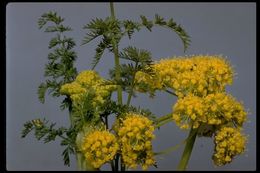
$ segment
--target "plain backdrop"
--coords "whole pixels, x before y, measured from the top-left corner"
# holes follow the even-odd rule
[[[187,170],[256,170],[256,164],[256,3],[115,3],[115,9],[116,17],[120,19],[128,19],[140,21],[140,14],[152,19],[156,13],[168,19],[172,17],[177,23],[181,24],[191,37],[192,43],[184,55],[182,42],[176,34],[168,29],[155,27],[151,33],[144,29],[134,35],[131,40],[124,38],[119,47],[121,49],[130,45],[151,51],[154,60],[172,56],[200,54],[221,55],[226,56],[234,67],[236,74],[233,85],[227,87],[227,91],[244,103],[245,107],[250,113],[248,117],[249,121],[244,124],[244,133],[249,134],[246,152],[235,158],[232,163],[221,167],[215,167],[211,158],[214,151],[213,138],[197,138],[188,166]],[[26,139],[21,139],[21,131],[25,122],[32,119],[45,117],[52,122],[56,122],[58,126],[69,126],[68,111],[60,111],[59,106],[61,99],[46,96],[46,103],[42,104],[38,101],[37,92],[38,85],[44,80],[44,66],[47,62],[48,42],[55,34],[45,33],[37,28],[37,20],[44,12],[55,11],[65,19],[64,24],[72,27],[73,31],[67,34],[75,39],[77,46],[73,49],[77,52],[78,58],[75,64],[79,72],[91,68],[91,62],[95,52],[96,41],[88,45],[80,46],[82,40],[86,32],[82,27],[96,17],[104,18],[110,15],[109,3],[9,3],[6,8],[6,51],[7,55],[6,60],[7,77],[6,86],[7,90],[6,107],[6,122],[7,132],[6,136],[7,170],[76,170],[76,165],[74,157],[71,158],[71,167],[64,166],[61,154],[63,149],[59,144],[60,140],[47,144],[37,141],[31,133]],[[149,108],[155,115],[162,116],[172,111],[172,105],[176,102],[176,98],[166,93],[157,93],[155,99],[150,99],[147,95],[142,94],[132,100],[133,105]],[[154,148],[156,152],[178,144],[187,137],[189,131],[181,130],[173,123],[169,123],[156,132],[156,138],[153,143]],[[183,151],[183,147],[166,155],[157,156],[158,168],[150,167],[150,170],[176,170],[180,158]],[[106,52],[101,62],[96,69],[103,77],[107,77],[108,69],[114,66],[113,54]],[[103,170],[110,170],[109,165],[104,165]]]

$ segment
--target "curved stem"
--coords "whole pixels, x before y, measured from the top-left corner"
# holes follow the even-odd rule
[[[183,141],[183,142],[174,146],[168,148],[159,152],[153,153],[156,155],[168,154],[168,153],[178,149],[180,147],[181,147],[182,144],[186,143],[186,140]]]
[[[193,148],[194,143],[196,139],[198,128],[195,129],[191,128],[188,139],[187,139],[184,151],[183,152],[181,160],[178,166],[178,171],[179,169],[181,171],[186,170],[187,165],[190,158],[191,153]]]

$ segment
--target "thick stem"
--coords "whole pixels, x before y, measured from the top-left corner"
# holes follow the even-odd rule
[[[111,159],[110,163],[112,171],[115,171],[115,167],[113,159],[112,161]]]
[[[115,40],[113,38],[113,48],[115,63],[115,70],[116,68],[115,74],[115,76],[117,83],[120,79],[120,71],[119,66],[120,64],[119,59],[118,46]],[[118,104],[122,105],[122,89],[120,85],[118,85],[117,88],[117,94]],[[111,16],[114,20],[115,19],[115,15],[113,3],[114,2],[110,2],[110,6]]]
[[[187,169],[186,168],[188,164],[188,162],[190,158],[194,143],[196,139],[198,128],[195,129],[191,128],[185,147],[182,157],[178,166],[178,170],[182,171]]]
[[[82,154],[82,153],[77,152],[76,155],[77,164],[79,172],[80,171],[98,171],[100,170],[93,167],[93,166],[89,164],[90,163],[85,160],[83,155]]]
[[[125,171],[126,170],[125,165],[121,156],[121,171]]]
[[[116,154],[115,163],[115,171],[118,171],[119,165],[119,161],[120,155],[118,154]]]
[[[115,72],[115,78],[117,82],[119,82],[121,77],[120,76],[120,64],[119,60],[118,45],[116,41],[112,38],[113,50],[115,62],[115,67],[116,71]],[[118,104],[121,105],[122,105],[122,87],[119,85],[117,85],[117,96]],[[115,15],[114,7],[113,2],[110,2],[110,6],[111,18],[114,19],[116,18]],[[116,154],[115,163],[115,171],[118,171],[120,154]]]

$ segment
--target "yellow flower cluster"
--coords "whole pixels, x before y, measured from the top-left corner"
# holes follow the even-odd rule
[[[235,123],[238,126],[242,126],[244,122],[245,122],[247,118],[247,114],[244,109],[244,106],[239,102],[232,96],[228,94],[224,93],[214,93],[216,94],[211,94],[207,95],[204,99],[204,103],[208,108],[206,113],[207,115],[208,120],[208,124],[217,125],[221,124],[225,124],[231,122]]]
[[[199,56],[176,57],[169,59],[163,59],[153,65],[153,68],[155,72],[155,76],[150,76],[149,81],[147,75],[149,74],[142,73],[136,76],[136,83],[139,84],[141,80],[141,82],[146,84],[148,89],[151,88],[153,91],[157,89],[162,89],[162,86],[171,88],[175,91],[178,97],[182,97],[191,93],[195,94],[199,96],[204,96],[210,93],[219,92],[223,91],[225,86],[228,84],[232,84],[233,76],[234,75],[233,70],[227,60],[219,56],[207,56],[197,55]],[[155,83],[159,83],[162,85],[155,85]]]
[[[217,133],[215,137],[215,152],[212,157],[215,164],[219,166],[221,166],[231,162],[234,157],[235,156],[240,154],[244,152],[246,141],[246,137],[243,135],[241,133],[239,129],[228,127],[222,127]]]
[[[246,113],[241,103],[235,100],[235,98],[225,93],[216,93],[214,94],[210,94],[204,97],[200,97],[192,95],[189,95],[183,98],[178,99],[177,103],[173,107],[173,118],[178,126],[182,128],[186,129],[193,125],[193,128],[197,128],[202,122],[209,125],[224,125],[232,122],[238,126],[242,126],[242,125],[246,120]]]
[[[205,114],[207,108],[205,104],[203,103],[203,99],[197,96],[188,95],[186,97],[178,99],[177,103],[173,106],[173,118],[177,125],[180,126],[181,129],[188,129],[192,124],[193,126],[193,128],[197,128],[201,122],[207,123],[207,118]]]
[[[230,162],[235,155],[242,153],[245,147],[245,138],[237,128],[241,128],[247,117],[247,115],[242,104],[233,97],[225,92],[225,86],[232,84],[234,73],[230,63],[222,57],[218,56],[198,56],[175,57],[170,59],[163,59],[151,66],[154,72],[152,75],[142,72],[137,73],[135,78],[136,84],[136,90],[143,92],[148,92],[153,93],[157,90],[164,90],[168,88],[172,89],[178,97],[177,103],[173,107],[173,119],[181,129],[198,128],[198,136],[211,136],[215,133],[215,152],[213,156],[213,159],[216,165],[223,165]],[[221,129],[218,131],[215,129]]]
[[[154,128],[151,121],[147,118],[141,115],[140,115],[133,113],[128,113],[123,121],[121,126],[118,131],[119,138],[122,148],[122,157],[124,162],[127,167],[131,168],[135,168],[139,165],[141,165],[143,170],[147,170],[149,166],[155,164],[154,155],[152,149],[152,140],[155,136],[153,134]]]
[[[156,78],[158,76],[152,76],[148,74],[141,71],[138,71],[135,75],[135,82],[139,84],[137,85],[136,85],[135,89],[140,92],[147,92],[152,93],[156,90],[158,89],[162,89],[163,87],[163,85],[160,79]]]
[[[105,130],[101,131],[102,130],[96,130],[92,132],[91,132],[84,137],[82,143],[80,147],[81,152],[83,153],[87,161],[91,163],[91,165],[95,168],[99,168],[105,163],[113,159],[119,148],[119,144],[118,144],[115,136],[111,133]]]
[[[87,70],[81,72],[72,83],[68,83],[61,86],[60,93],[65,95],[69,95],[73,102],[74,103],[81,103],[84,98],[85,94],[87,94],[90,92],[94,92],[95,96],[92,103],[94,107],[95,106],[99,104],[103,104],[106,98],[110,95],[112,91],[116,89],[116,85],[109,85],[105,84],[106,80],[105,80],[98,75],[97,72],[91,70]]]

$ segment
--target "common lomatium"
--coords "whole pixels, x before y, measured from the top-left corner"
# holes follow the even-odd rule
[[[115,153],[116,155],[118,148],[119,150],[119,145],[116,138],[113,134],[106,130],[93,130],[92,132],[88,133],[85,134],[82,139],[80,147],[79,145],[80,150],[83,154],[84,155],[86,160],[91,163],[91,165],[95,168],[99,168],[104,164],[114,159]]]
[[[104,104],[105,100],[110,96],[112,91],[116,90],[116,86],[111,84],[108,84],[108,81],[107,81],[100,76],[99,76],[97,72],[91,70],[87,70],[81,72],[72,83],[68,83],[62,86],[61,85],[60,93],[64,95],[69,95],[72,100],[74,105],[81,104],[85,98],[85,96],[91,92],[95,95],[94,96],[92,103],[93,107]]]
[[[239,102],[232,96],[225,93],[216,93],[214,94],[210,94],[204,97],[200,97],[191,95],[178,99],[177,103],[173,107],[173,118],[178,126],[182,128],[188,128],[192,125],[193,128],[197,128],[200,124],[204,123],[210,125],[223,125],[231,123],[241,127],[246,120],[246,116],[247,114],[244,109],[243,105]]]
[[[178,97],[183,97],[187,94],[192,93],[199,96],[204,96],[210,93],[213,93],[217,91],[224,92],[224,87],[229,84],[232,84],[234,74],[233,69],[230,64],[227,60],[220,56],[209,56],[199,55],[197,56],[174,57],[167,59],[163,59],[153,65],[152,68],[154,69],[155,75],[150,75],[149,79],[146,73],[140,73],[136,76],[136,80],[138,91],[142,91],[146,92],[150,87],[152,92],[166,88],[170,88],[174,90]],[[154,85],[158,83],[162,85]],[[140,89],[140,86],[144,86],[144,87]]]
[[[153,134],[154,128],[152,124],[152,121],[145,117],[141,115],[133,113],[128,113],[122,123],[118,131],[119,139],[122,149],[122,154],[123,160],[126,166],[130,168],[136,168],[140,164],[145,171],[150,165],[154,165],[155,164],[154,155],[152,149],[152,140],[155,136]]]
[[[235,156],[240,154],[244,152],[245,148],[246,141],[246,137],[242,134],[240,130],[236,128],[226,127],[222,127],[224,128],[219,129],[216,134],[214,139],[215,147],[215,152],[212,157],[215,164],[219,166],[226,165],[224,164],[230,163]]]

